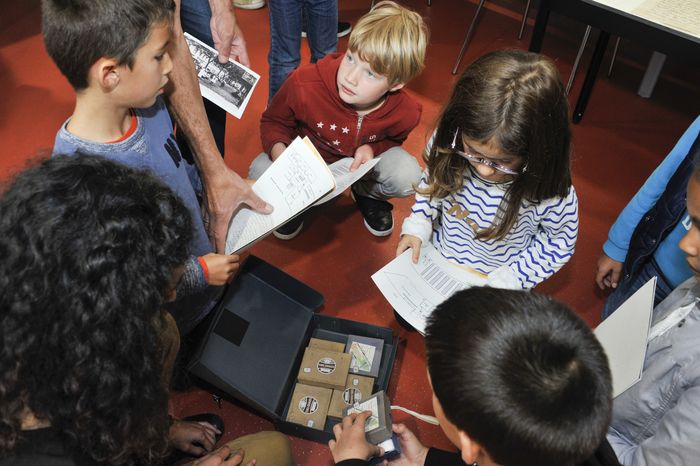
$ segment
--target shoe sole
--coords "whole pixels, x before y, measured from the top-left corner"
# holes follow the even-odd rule
[[[367,222],[367,221],[363,219],[366,229],[373,235],[379,237],[383,237],[388,236],[392,233],[394,228],[393,225],[394,221],[392,213],[392,226],[390,229],[382,231],[373,229]]]
[[[340,38],[344,37],[350,34],[352,28],[350,28],[343,31],[339,31],[337,34],[337,37]],[[307,33],[304,31],[301,32],[301,37],[304,38],[308,37],[307,36]]]
[[[265,6],[265,2],[263,0],[262,2],[250,4],[240,5],[234,4],[235,8],[237,8],[247,10],[261,9]]]
[[[274,230],[272,234],[277,238],[281,240],[290,240],[294,238],[299,235],[303,227],[303,221],[296,230],[291,233],[287,234],[280,233],[276,230]]]

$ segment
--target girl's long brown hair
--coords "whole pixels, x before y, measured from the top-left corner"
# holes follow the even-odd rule
[[[568,103],[558,71],[552,61],[538,54],[519,50],[504,50],[486,54],[467,67],[455,86],[449,100],[441,114],[432,148],[424,157],[429,174],[428,186],[418,192],[431,197],[443,197],[462,188],[465,171],[470,163],[449,150],[456,130],[468,138],[484,143],[494,140],[504,153],[522,157],[526,171],[514,178],[500,204],[496,219],[490,227],[477,233],[479,239],[502,239],[515,224],[523,200],[538,202],[549,198],[566,196],[571,186],[570,159],[570,146],[571,136],[568,117]],[[461,137],[457,136],[457,147],[461,146]]]

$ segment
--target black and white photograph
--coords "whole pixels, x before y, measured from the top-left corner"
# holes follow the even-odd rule
[[[203,96],[236,117],[240,119],[260,77],[258,74],[241,64],[231,59],[223,64],[218,61],[218,52],[189,34],[185,33],[185,37],[195,64],[200,84],[200,89]]]

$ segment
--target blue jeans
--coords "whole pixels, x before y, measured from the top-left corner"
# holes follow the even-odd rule
[[[183,30],[209,45],[214,48],[213,38],[211,33],[210,22],[212,15],[208,0],[182,0],[180,17]],[[203,99],[205,109],[212,132],[218,149],[222,157],[224,156],[224,151],[226,116],[226,111],[206,99]],[[189,152],[188,147],[182,144],[182,140],[178,137],[178,142],[180,146],[185,152]]]
[[[656,263],[653,259],[649,259],[640,270],[637,275],[626,283],[621,283],[608,297],[605,303],[601,316],[601,320],[603,320],[613,313],[621,305],[650,279],[655,276],[657,277],[656,288],[654,300],[654,308],[673,291],[673,287],[668,283],[662,273],[660,272]]]
[[[337,27],[338,7],[337,0],[268,0],[269,7],[271,40],[268,61],[270,68],[269,91],[268,103],[281,86],[289,73],[299,66],[301,59],[300,49],[301,43],[302,18],[305,22],[308,41],[311,52],[311,62],[314,63],[326,55],[335,51],[337,47]]]

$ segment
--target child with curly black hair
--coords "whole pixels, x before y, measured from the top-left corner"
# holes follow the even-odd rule
[[[193,234],[187,208],[169,188],[147,172],[138,171],[97,156],[55,157],[19,175],[0,198],[0,379],[0,465],[160,465],[172,446],[198,455],[213,447],[213,428],[201,423],[169,420],[167,382],[180,343],[174,319],[163,309],[166,301],[174,299]],[[287,437],[273,432],[263,432],[238,439],[211,456],[224,459],[236,446],[245,446],[245,451],[223,464],[240,464],[245,453],[254,454],[259,466],[290,465],[291,461],[267,460],[251,447],[256,440],[268,453],[291,459]],[[196,443],[206,448],[192,450]]]

